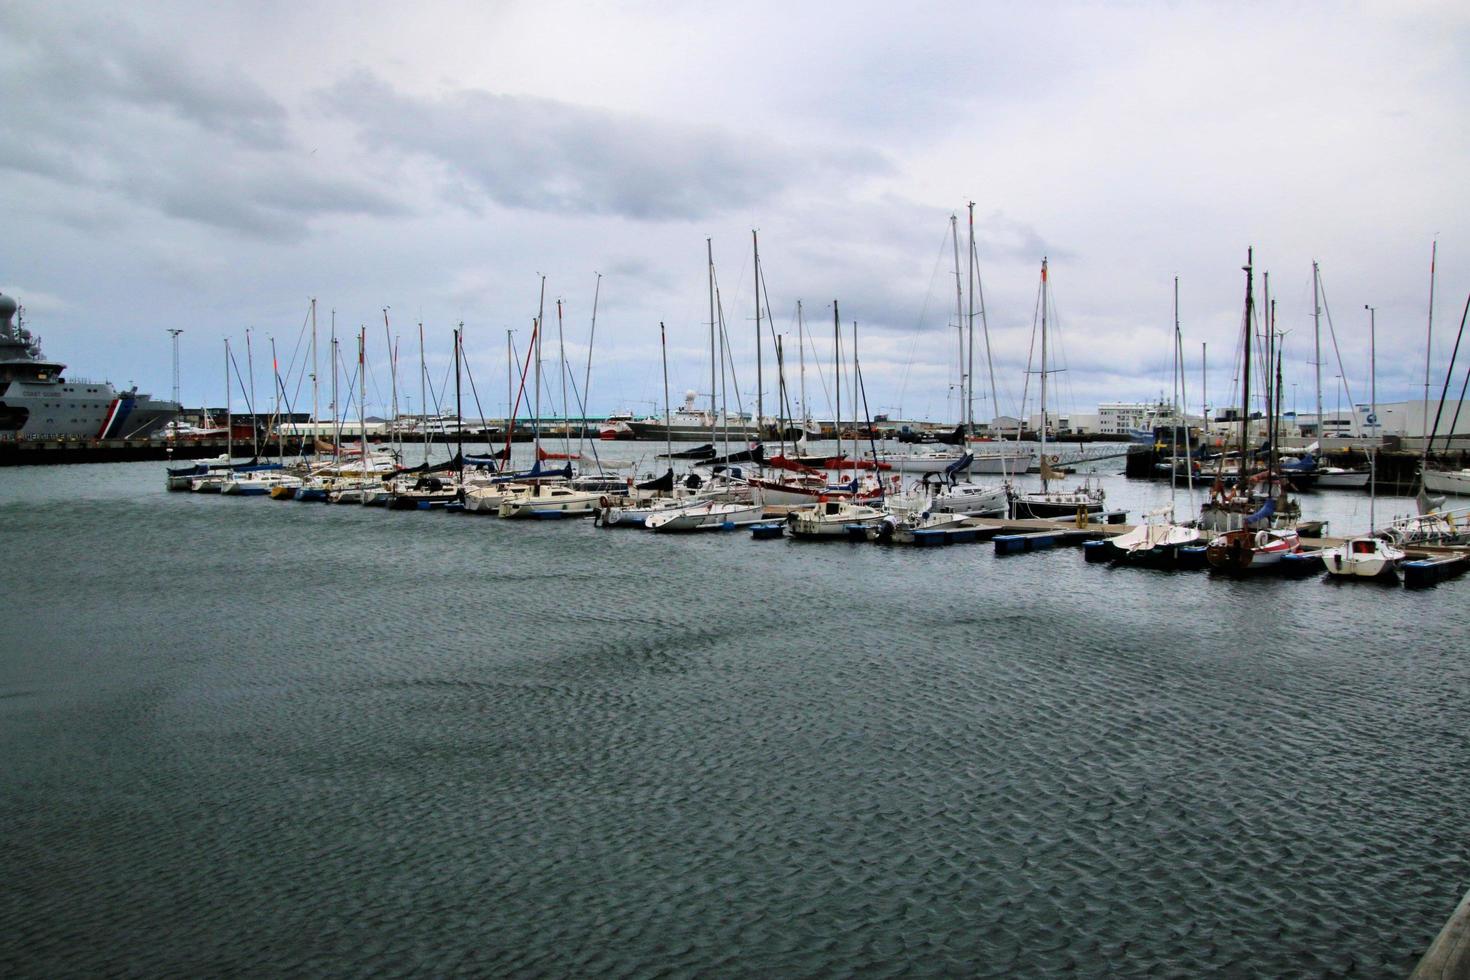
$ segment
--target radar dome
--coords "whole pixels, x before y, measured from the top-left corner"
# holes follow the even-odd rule
[[[17,301],[8,295],[0,294],[0,322],[8,323],[15,314],[18,308]]]
[[[697,396],[697,392],[691,388],[690,390],[686,390],[685,395],[686,400],[694,400]]]

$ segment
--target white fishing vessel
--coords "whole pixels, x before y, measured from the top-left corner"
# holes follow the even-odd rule
[[[787,516],[788,525],[793,536],[799,538],[821,538],[847,536],[849,527],[865,527],[878,524],[886,515],[886,511],[879,507],[844,499],[824,501],[812,506],[793,511]]]

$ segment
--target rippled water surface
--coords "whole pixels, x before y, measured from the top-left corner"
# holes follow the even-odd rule
[[[0,657],[0,974],[392,974],[953,975],[1405,975],[1470,883],[1464,828],[1470,808],[1470,580],[1421,591],[1306,581],[1234,581],[1086,565],[1075,549],[998,558],[987,544],[923,551],[750,539],[745,533],[667,538],[570,522],[530,522],[164,493],[161,464],[0,470],[1,594],[7,615]],[[1347,532],[1367,523],[1367,498],[1318,496],[1307,501]],[[1108,475],[1110,499],[1139,512],[1168,490]]]

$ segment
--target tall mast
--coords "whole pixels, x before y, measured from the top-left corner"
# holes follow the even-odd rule
[[[281,396],[282,384],[279,372],[276,348],[272,335],[270,341],[273,373],[274,391],[274,404],[273,417],[278,439],[278,459],[283,465],[284,461],[284,443],[283,428],[281,424]]]
[[[1183,424],[1186,453],[1186,481],[1191,507],[1194,503],[1193,470],[1193,449],[1189,435],[1187,420],[1186,373],[1179,320],[1178,278],[1176,275],[1174,287],[1174,306],[1176,358],[1179,393],[1176,402],[1175,425]]]
[[[1265,393],[1265,407],[1267,419],[1267,433],[1268,441],[1274,438],[1270,427],[1272,418],[1274,385],[1271,378],[1272,366],[1274,362],[1274,338],[1272,318],[1273,309],[1270,301],[1269,284],[1269,270],[1263,273],[1263,309],[1266,349],[1266,360],[1263,378]]]
[[[716,327],[714,303],[714,278],[712,254],[712,240],[707,237],[707,265],[710,338],[710,365],[711,377],[710,408],[711,446],[718,442],[717,427],[716,396]]]
[[[805,347],[802,308],[802,301],[798,298],[797,305],[798,335],[799,343],[800,381],[802,428],[804,434],[806,430],[806,425],[809,420],[809,412],[807,403],[806,382],[804,351]]]
[[[558,339],[560,366],[562,406],[563,413],[564,452],[570,456],[569,407],[567,399],[567,370],[563,326],[563,301],[559,297],[556,301],[558,328]]]
[[[420,374],[422,418],[424,433],[424,465],[428,465],[430,452],[430,440],[427,407],[426,386],[427,372],[425,356],[423,323],[419,322],[418,326],[421,366]]]
[[[534,376],[535,381],[533,438],[535,450],[534,459],[539,462],[541,453],[540,440],[540,421],[541,417],[540,406],[542,363],[542,326],[544,322],[544,310],[545,278],[543,274],[540,286],[540,298],[538,302],[538,316],[533,334],[535,367]]]
[[[1315,373],[1315,393],[1316,429],[1320,453],[1323,434],[1322,415],[1321,363],[1320,324],[1321,307],[1320,298],[1319,265],[1314,259],[1312,264],[1313,278]]]
[[[461,402],[461,386],[460,377],[463,325],[461,320],[458,327],[454,332],[455,362],[457,441],[457,451],[456,456],[461,472],[461,482],[463,477],[463,422]],[[478,395],[476,399],[478,404]]]
[[[760,288],[761,281],[757,231],[753,228],[752,235],[754,262],[754,277],[757,367],[757,397],[755,427],[758,439],[762,433],[764,415],[763,408],[763,393],[762,346]]]
[[[1241,487],[1247,486],[1246,458],[1248,438],[1251,356],[1253,305],[1253,249],[1248,248],[1247,264],[1242,268],[1246,275],[1246,295],[1244,315],[1244,359],[1240,438],[1240,455],[1238,471],[1238,482]]]
[[[512,415],[514,408],[513,376],[514,360],[512,345],[512,331],[509,327],[506,331],[507,343],[507,406],[505,420],[507,431],[507,450],[509,449],[511,438],[510,428],[512,423]]]
[[[1040,422],[1040,471],[1043,494],[1048,490],[1046,451],[1047,417],[1046,389],[1047,371],[1047,309],[1048,303],[1047,258],[1043,257],[1041,276],[1041,351],[1040,396],[1041,417]]]
[[[968,255],[968,309],[966,338],[965,342],[968,352],[965,373],[968,383],[965,399],[964,419],[966,428],[966,435],[973,435],[974,427],[973,391],[974,385],[974,336],[973,331],[975,311],[976,258],[974,234],[974,201],[968,203],[968,226],[969,230]]]
[[[316,300],[313,296],[311,304],[312,340],[311,344],[313,395],[312,420],[312,442],[313,456],[316,452],[316,440],[318,436],[319,420],[319,365],[318,356],[317,305]]]
[[[960,277],[957,224],[957,215],[951,214],[951,225],[956,296],[956,325],[959,357],[958,362],[960,397],[962,402],[958,416],[961,426],[965,421],[964,403],[966,396],[965,341],[963,295],[963,286]]]
[[[600,290],[601,272],[596,274],[587,356],[582,396],[583,400],[583,418],[579,430],[579,455],[583,452],[586,433],[586,416],[590,402],[590,373]]]
[[[398,407],[397,380],[397,371],[398,355],[397,346],[391,334],[388,315],[388,307],[384,307],[383,312],[385,331],[385,340],[389,352],[390,362],[390,378],[391,408],[392,422],[390,428],[392,435],[390,445],[401,454],[402,446]]]
[[[365,401],[366,395],[365,372],[365,347],[366,329],[365,325],[360,328],[358,369],[360,390],[359,397],[360,445],[359,475],[364,486],[367,478],[367,434],[365,416]]]
[[[834,424],[834,432],[837,442],[837,457],[840,461],[842,454],[842,446],[840,422],[841,410],[841,365],[840,342],[840,322],[838,301],[834,299],[834,377],[836,393],[836,402]]]
[[[1174,497],[1177,481],[1178,452],[1179,392],[1180,366],[1179,351],[1178,288],[1178,277],[1175,275],[1173,287],[1174,325],[1174,350],[1172,384],[1173,408],[1173,418],[1171,426],[1171,465],[1170,469],[1171,509],[1174,505]]]
[[[1424,381],[1424,394],[1422,410],[1423,422],[1423,452],[1421,462],[1421,473],[1426,466],[1429,453],[1429,427],[1427,409],[1430,384],[1430,363],[1432,347],[1432,329],[1435,283],[1435,270],[1437,254],[1437,240],[1432,243],[1430,286]]]
[[[340,464],[341,425],[339,412],[338,375],[337,369],[340,356],[338,341],[335,335],[335,309],[331,315],[331,329],[330,352],[332,371],[331,400],[331,408],[333,416],[333,456],[336,463]]]
[[[251,414],[252,434],[252,455],[257,458],[260,454],[258,421],[255,403],[255,390],[253,370],[253,361],[252,328],[247,327],[245,332],[247,343],[247,362],[249,381],[249,402],[247,406]]]
[[[670,466],[672,469],[672,447],[671,414],[669,399],[666,335],[664,322],[660,321],[660,334],[665,400],[666,444],[666,452],[670,458]]]
[[[231,354],[229,338],[225,338],[225,365],[226,399],[227,461],[232,463],[233,457],[233,445],[232,402],[230,386],[230,374]]]

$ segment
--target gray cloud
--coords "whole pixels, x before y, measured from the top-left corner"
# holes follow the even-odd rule
[[[520,209],[616,215],[642,221],[691,219],[772,201],[784,191],[824,174],[851,178],[886,172],[888,165],[875,151],[838,153],[771,145],[765,140],[712,127],[675,123],[537,97],[463,89],[432,99],[398,91],[373,74],[361,70],[327,90],[322,97],[330,111],[354,123],[367,146],[427,158],[500,205]]]
[[[0,168],[109,196],[123,205],[267,239],[300,238],[313,217],[329,214],[395,215],[404,209],[393,197],[352,175],[323,173],[326,167],[293,147],[286,108],[239,72],[225,67],[207,68],[180,51],[149,38],[125,24],[74,17],[45,8],[0,7],[0,88],[26,95],[10,104],[12,138],[0,143]],[[66,199],[57,200],[57,216],[66,221]]]

